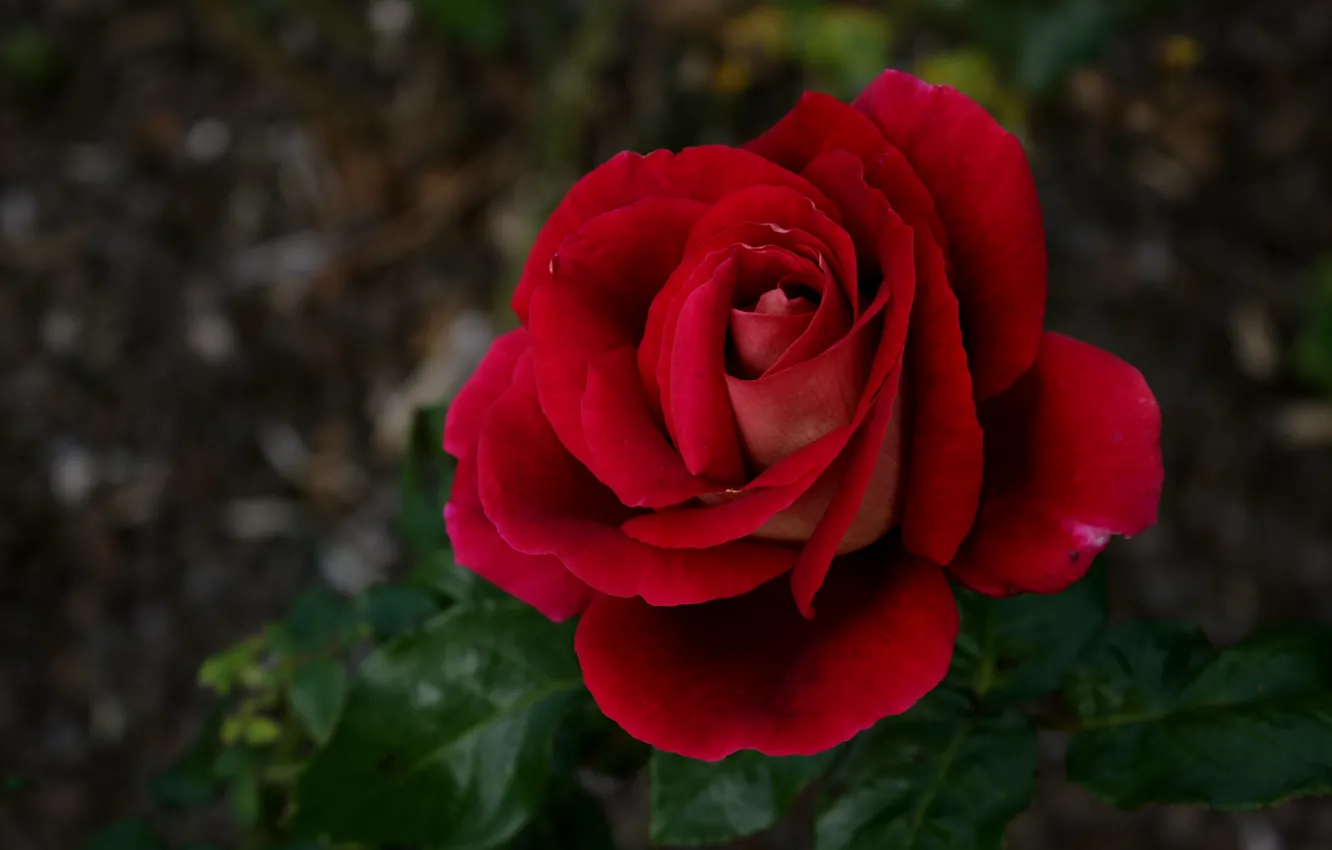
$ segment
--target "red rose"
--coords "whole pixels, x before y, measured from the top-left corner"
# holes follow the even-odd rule
[[[1079,578],[1112,534],[1134,534],[1154,523],[1162,478],[1157,404],[1138,371],[1104,351],[1043,330],[1047,264],[1037,195],[1022,149],[982,108],[958,93],[889,70],[850,105],[809,93],[774,128],[742,149],[717,146],[616,156],[574,186],[536,239],[512,305],[525,326],[501,338],[450,408],[444,447],[461,462],[445,516],[458,561],[556,620],[582,613],[575,643],[587,685],[602,710],[634,736],[661,749],[710,760],[747,747],[774,755],[812,753],[836,745],[887,715],[902,712],[943,679],[959,622],[944,570],[981,593],[1055,592]]]

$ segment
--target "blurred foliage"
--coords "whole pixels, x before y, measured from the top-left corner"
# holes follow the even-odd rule
[[[1005,84],[991,57],[979,48],[966,47],[934,53],[920,59],[913,70],[920,78],[932,83],[951,86],[968,95],[982,105],[1002,124],[1012,132],[1022,135],[1026,124],[1027,100],[1023,94],[1010,85]]]
[[[1332,396],[1332,256],[1324,259],[1314,272],[1311,290],[1311,299],[1304,326],[1296,343],[1295,358],[1296,366],[1302,377],[1321,387],[1324,392]]]
[[[945,18],[965,33],[966,37],[1001,62],[1016,84],[1031,95],[1043,96],[1052,92],[1072,70],[1097,58],[1117,32],[1145,14],[1164,8],[1171,0],[921,0],[929,11]]]
[[[32,97],[46,94],[59,83],[66,71],[66,63],[49,37],[40,29],[31,26],[18,28],[0,37],[0,73],[20,96]]]
[[[507,38],[510,13],[505,0],[415,0],[415,4],[424,20],[440,34],[448,38],[455,38],[484,50],[494,51],[502,46]]]

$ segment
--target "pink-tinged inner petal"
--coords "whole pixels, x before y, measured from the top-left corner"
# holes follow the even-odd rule
[[[959,621],[952,593],[939,568],[881,546],[840,558],[820,599],[821,616],[811,622],[800,617],[785,582],[774,582],[733,600],[670,609],[650,606],[637,599],[596,598],[580,621],[575,643],[587,686],[601,710],[634,737],[657,748],[696,759],[715,760],[745,748],[776,756],[813,754],[837,745],[884,717],[903,712],[940,682],[948,669]]]
[[[734,356],[727,373],[748,379],[757,378],[773,365],[780,357],[809,327],[813,316],[811,312],[780,314],[752,312],[732,309],[729,324],[730,335]]]
[[[904,498],[902,485],[905,462],[904,396],[898,393],[888,425],[872,467],[872,474],[855,517],[837,548],[838,555],[866,547],[882,537],[900,521]],[[848,448],[791,507],[776,514],[752,535],[756,539],[802,544],[811,538],[835,496],[845,488],[847,476],[857,456],[854,446]]]
[[[867,382],[883,322],[879,319],[867,322],[819,356],[786,369],[766,374],[756,380],[747,380],[727,375],[725,381],[736,426],[751,464],[761,470],[839,427],[850,423],[867,388]]]

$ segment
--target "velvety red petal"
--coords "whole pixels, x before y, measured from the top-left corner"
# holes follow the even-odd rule
[[[957,300],[947,284],[942,256],[926,232],[916,231],[919,279],[906,352],[912,394],[909,476],[902,536],[907,549],[940,564],[950,563],[972,526],[980,498],[984,465],[984,440],[973,396],[969,362],[959,327]]]
[[[654,197],[593,217],[563,242],[551,262],[555,277],[530,296],[530,322],[542,408],[568,450],[586,463],[590,461],[583,434],[581,409],[588,364],[606,351],[638,343],[650,304],[679,262],[689,232],[706,207],[694,201]],[[654,238],[641,238],[648,230]]]
[[[909,225],[928,227],[937,243],[946,248],[947,238],[930,194],[902,153],[888,144],[879,128],[863,113],[827,94],[806,92],[791,111],[769,130],[744,147],[799,174],[823,153],[843,151],[855,156],[863,166],[867,182],[884,194],[896,213]],[[826,193],[827,189],[814,174],[802,174]],[[849,226],[852,216],[844,214],[844,222]]]
[[[735,353],[735,362],[728,371],[743,378],[757,378],[778,361],[778,358],[810,327],[813,312],[782,314],[759,313],[732,309],[729,322],[730,339]]]
[[[684,149],[678,155],[661,149],[646,156],[628,152],[616,155],[577,182],[542,227],[530,252],[511,305],[522,322],[527,322],[532,294],[551,279],[550,262],[566,238],[581,228],[589,219],[646,198],[688,198],[709,203],[746,187],[754,185],[786,186],[809,198],[825,213],[836,218],[837,210],[815,187],[793,173],[751,152],[726,146],[716,145]]]
[[[686,507],[635,516],[621,524],[626,534],[640,541],[665,548],[708,548],[747,536],[756,531],[773,517],[795,503],[838,457],[850,438],[852,429],[844,426],[794,452],[768,468],[743,487],[699,497],[704,506]]]
[[[541,412],[529,354],[520,360],[511,387],[494,403],[485,419],[478,449],[479,491],[484,508],[503,540],[520,553],[557,556],[570,572],[600,592],[616,596],[641,596],[650,606],[691,604],[742,594],[787,571],[795,557],[789,549],[758,542],[740,541],[704,550],[660,549],[629,538],[618,526],[634,514],[565,449]]]
[[[1011,385],[1033,362],[1040,344],[1046,297],[1046,254],[1040,207],[1032,175],[1020,142],[1005,130],[979,105],[950,87],[928,85],[909,75],[889,70],[872,82],[852,104],[876,123],[889,143],[901,150],[929,190],[949,238],[953,287],[958,295],[977,398],[989,398]]]
[[[826,262],[854,310],[857,303],[857,271],[855,247],[847,233],[838,222],[819,209],[807,195],[782,186],[758,185],[738,191],[719,200],[699,219],[692,232],[685,250],[689,255],[704,250],[741,223],[754,223],[768,226],[778,233],[794,230],[804,231],[819,241],[827,250]]]
[[[1035,364],[1008,392],[982,406],[981,417],[985,432],[985,492],[977,524],[951,567],[960,580],[981,592],[997,596],[1022,591],[1058,592],[1082,576],[1113,534],[1137,534],[1155,523],[1163,479],[1160,445],[1160,412],[1155,399],[1138,370],[1107,352],[1057,334],[1047,333]]]
[[[897,405],[896,393],[882,393],[876,403],[873,413],[852,441],[845,459],[845,470],[825,512],[802,549],[792,573],[792,592],[801,614],[808,618],[814,617],[813,599],[823,585],[835,555],[871,544],[886,532],[895,521],[899,487],[900,442],[894,446],[887,438],[895,416]],[[857,539],[849,535],[858,519],[861,525]],[[867,499],[872,483],[876,485],[873,500]]]
[[[883,324],[881,320],[866,322],[820,355],[788,368],[766,374],[753,381],[727,375],[724,379],[734,417],[746,454],[756,467],[764,468],[839,427],[851,424],[864,393]]]
[[[520,328],[496,338],[471,377],[453,399],[447,413],[444,434],[444,450],[460,460],[474,456],[484,415],[509,385],[516,363],[530,346],[530,335],[526,329]]]
[[[512,307],[522,322],[527,323],[531,294],[551,280],[551,260],[566,238],[575,232],[589,219],[649,197],[689,197],[688,187],[671,184],[662,173],[664,163],[673,157],[668,151],[659,151],[646,156],[630,152],[620,153],[586,175],[572,187],[542,227],[530,251],[512,301]]]
[[[592,590],[568,571],[557,557],[546,555],[529,555],[516,552],[501,538],[483,510],[477,490],[476,460],[469,457],[460,462],[453,483],[449,502],[445,506],[444,519],[457,562],[473,571],[505,592],[527,603],[552,620],[561,621],[582,612],[592,597]]]
[[[671,345],[670,378],[670,400],[677,446],[688,470],[695,475],[704,475],[713,480],[737,484],[745,482],[746,474],[726,387],[725,360],[726,331],[735,284],[735,267],[731,260],[719,267],[714,278],[685,298]]]
[[[606,353],[591,364],[582,405],[583,427],[590,455],[589,469],[627,505],[658,508],[676,504],[720,488],[705,479],[690,474],[679,454],[660,431],[651,416],[639,380],[634,347],[626,347]]]
[[[837,548],[838,555],[864,548],[879,539],[900,521],[904,498],[901,473],[905,465],[905,436],[902,411],[903,400],[899,400],[894,409],[868,484],[856,515]],[[755,539],[802,545],[811,538],[833,500],[844,488],[844,480],[858,453],[849,447],[791,507],[779,512],[751,535]]]
[[[947,671],[959,622],[951,590],[937,567],[877,548],[840,559],[820,599],[821,617],[811,622],[800,617],[784,582],[775,582],[738,598],[695,606],[656,608],[639,601],[597,597],[581,619],[575,644],[587,685],[601,710],[636,738],[658,748],[692,758],[715,760],[745,748],[776,756],[813,754],[838,745],[886,716],[903,712],[939,683]]]

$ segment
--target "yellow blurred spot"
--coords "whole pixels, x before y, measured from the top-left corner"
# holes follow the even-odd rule
[[[1171,70],[1178,71],[1189,70],[1196,66],[1201,58],[1201,50],[1197,41],[1190,36],[1179,34],[1167,38],[1161,48],[1162,59],[1166,67]]]
[[[916,75],[927,82],[951,86],[973,99],[988,110],[1007,129],[1020,137],[1024,136],[1027,106],[1026,100],[1019,91],[1001,81],[996,68],[988,55],[977,49],[963,48],[939,52],[922,58],[915,66]]]
[[[764,56],[779,57],[787,53],[790,42],[790,20],[784,9],[767,6],[760,6],[729,20],[724,28],[723,41],[728,50],[752,51]]]
[[[712,83],[714,90],[724,94],[739,94],[748,88],[752,74],[750,64],[746,59],[738,58],[726,58],[721,61],[714,73]]]

